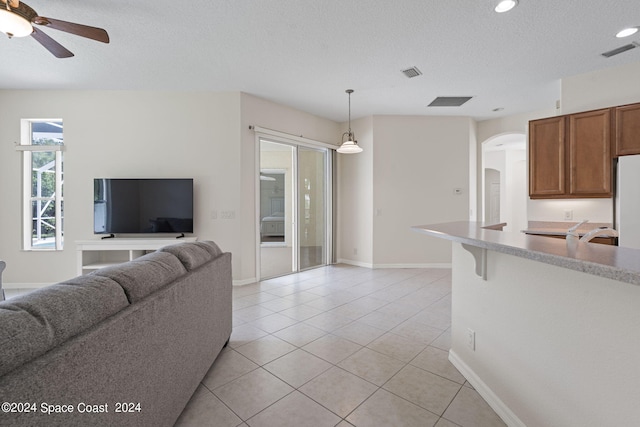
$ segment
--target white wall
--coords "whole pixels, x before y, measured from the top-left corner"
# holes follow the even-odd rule
[[[338,167],[337,208],[338,223],[337,228],[337,260],[360,266],[373,267],[373,228],[374,154],[373,131],[373,118],[371,116],[352,121],[351,126],[359,145],[363,148],[363,152],[356,154],[337,154]],[[346,124],[343,124],[342,129],[347,130]]]
[[[74,277],[76,270],[76,254],[74,240],[93,239],[93,177],[194,177],[194,234],[201,239],[214,239],[226,251],[237,252],[240,246],[236,237],[237,227],[235,222],[209,219],[211,210],[237,210],[239,206],[240,174],[239,126],[240,96],[236,93],[207,94],[158,92],[77,91],[0,91],[0,105],[11,106],[0,117],[0,183],[0,199],[4,201],[0,214],[0,257],[8,262],[4,279],[8,283],[46,284]],[[66,150],[64,154],[65,200],[65,246],[62,252],[25,252],[21,250],[21,180],[20,155],[10,143],[20,139],[20,118],[63,118]],[[238,261],[234,258],[234,272]]]
[[[373,212],[374,216],[373,223],[373,257],[375,267],[450,264],[450,243],[439,239],[425,239],[417,233],[410,230],[411,226],[416,225],[469,219],[469,138],[472,119],[464,117],[395,116],[373,116]],[[461,189],[461,194],[453,194],[456,188]]]
[[[21,284],[47,284],[73,277],[76,271],[75,240],[94,239],[92,219],[93,177],[191,177],[195,179],[194,198],[194,234],[201,239],[211,239],[219,243],[222,249],[233,253],[233,275],[236,282],[247,282],[255,278],[256,228],[255,192],[257,178],[255,158],[255,133],[248,129],[249,123],[324,141],[339,141],[339,125],[334,122],[241,93],[144,92],[128,91],[0,91],[0,105],[11,106],[0,117],[0,200],[4,201],[0,214],[0,258],[8,262],[3,278],[6,283]],[[60,252],[21,252],[21,155],[13,149],[12,142],[20,140],[20,118],[53,118],[64,119],[65,154],[65,250]],[[212,219],[213,211],[235,211],[235,220]]]
[[[501,118],[486,120],[478,122],[476,126],[477,132],[476,136],[477,140],[478,161],[477,166],[478,171],[477,176],[478,183],[476,190],[478,194],[483,194],[482,181],[483,183],[483,173],[482,158],[483,144],[496,137],[518,134],[528,135],[528,121],[551,116],[559,114],[555,107],[551,107],[543,110],[515,115],[507,116]],[[478,212],[482,212],[482,198],[477,198],[477,208]],[[526,211],[530,210],[527,186],[524,193],[527,200],[527,204]],[[525,177],[527,183],[528,181],[528,165],[525,165],[526,172]],[[523,222],[519,215],[518,223]],[[526,222],[527,212],[526,212],[524,220]]]
[[[527,182],[528,168],[527,155],[526,150],[506,150],[507,177],[506,188],[507,219],[508,224],[505,230],[512,231],[519,231],[527,228],[527,211],[528,187]]]
[[[508,134],[528,134],[528,121],[553,116],[558,114],[554,106],[550,108],[533,112],[514,115],[493,119],[481,121],[477,122],[477,138],[480,150],[481,144],[489,139],[499,135]]]
[[[638,84],[638,76],[640,76],[640,61],[628,65],[591,72],[562,79],[561,88],[562,97],[561,106],[562,114],[566,114],[620,105],[640,102],[640,84]]]

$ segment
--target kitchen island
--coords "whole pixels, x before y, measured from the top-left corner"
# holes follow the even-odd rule
[[[640,274],[640,250],[588,243],[581,243],[495,230],[473,222],[457,222],[411,227],[417,232],[452,241],[452,343],[449,358],[509,426],[577,426],[640,425]]]

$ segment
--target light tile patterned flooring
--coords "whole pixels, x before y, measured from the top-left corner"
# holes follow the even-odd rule
[[[234,288],[234,327],[229,346],[224,349],[205,377],[175,426],[208,426],[323,427],[449,426],[476,427],[505,425],[495,413],[447,359],[450,340],[451,275],[449,269],[370,269],[341,265],[334,265]]]

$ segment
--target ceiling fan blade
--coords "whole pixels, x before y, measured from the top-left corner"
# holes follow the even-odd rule
[[[65,58],[72,57],[75,55],[63,46],[43,32],[39,31],[34,26],[31,36],[36,40],[50,52],[58,58]]]
[[[109,36],[106,30],[100,28],[54,19],[39,16],[33,19],[33,23],[76,35],[98,41],[105,43],[109,43]]]

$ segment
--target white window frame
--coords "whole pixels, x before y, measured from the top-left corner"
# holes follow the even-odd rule
[[[21,119],[21,141],[19,145],[16,145],[16,150],[22,152],[23,174],[23,250],[28,251],[56,251],[63,250],[63,218],[62,213],[63,191],[63,157],[64,145],[32,145],[32,124],[44,122],[62,122],[62,119]],[[32,188],[32,152],[51,152],[55,153],[55,191],[54,195],[56,228],[55,226],[55,247],[35,247],[33,244],[33,237],[32,230],[33,226],[32,207],[32,202],[39,199],[31,196]],[[40,199],[49,201],[51,197]]]

